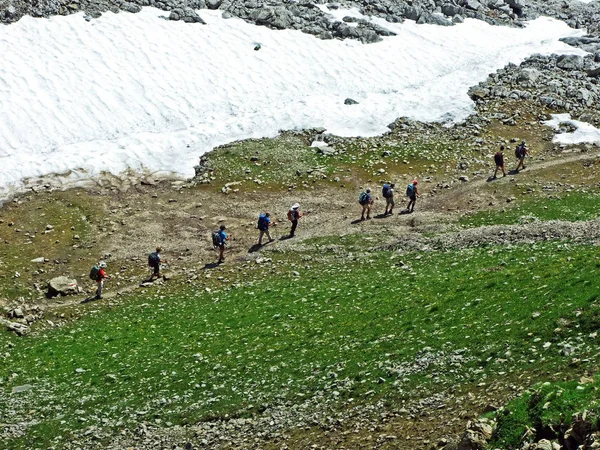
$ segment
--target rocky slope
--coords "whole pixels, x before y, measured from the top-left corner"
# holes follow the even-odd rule
[[[169,19],[203,23],[196,10],[209,9],[220,9],[226,17],[235,16],[255,24],[277,29],[297,29],[324,39],[339,38],[354,38],[366,42],[375,42],[390,34],[388,30],[365,21],[347,18],[343,22],[333,21],[316,5],[325,4],[332,8],[347,7],[357,7],[363,14],[380,17],[390,22],[401,22],[407,18],[418,22],[449,26],[469,18],[483,20],[494,25],[509,25],[522,26],[523,22],[543,15],[559,18],[575,28],[587,28],[590,35],[600,36],[600,2],[584,3],[578,1],[504,0],[418,0],[411,1],[379,0],[344,1],[332,3],[301,0],[297,2],[286,2],[275,0],[130,0],[1,0],[0,5],[0,21],[7,24],[17,21],[26,14],[36,17],[47,17],[55,15],[65,15],[85,11],[87,19],[98,17],[105,11],[137,13],[145,6],[155,7],[169,12]],[[356,27],[345,22],[359,22]]]

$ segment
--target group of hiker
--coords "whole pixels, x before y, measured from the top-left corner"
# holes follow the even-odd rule
[[[213,246],[219,255],[217,264],[222,264],[225,260],[224,254],[226,243],[233,237],[227,234],[226,227],[223,223],[216,232],[212,233]],[[101,299],[105,279],[110,279],[106,272],[107,265],[105,261],[101,261],[92,267],[89,277],[97,283],[96,296],[92,299]],[[270,227],[275,225],[269,212],[265,211],[259,215],[257,226],[259,231],[258,246],[262,246],[264,236],[268,239],[268,243],[275,242],[270,233]],[[148,257],[148,264],[152,270],[150,278],[146,281],[150,282],[160,278],[166,279],[160,272],[161,263],[168,262],[160,256],[162,249],[158,246],[155,252],[150,253]],[[381,192],[386,204],[383,216],[392,215],[395,205],[396,185],[390,182],[383,185]],[[370,188],[367,188],[359,194],[359,203],[362,208],[360,221],[371,219],[371,210],[374,203],[374,199]],[[405,210],[400,213],[414,213],[416,200],[421,197],[418,180],[414,179],[407,187],[405,194],[409,200]],[[300,211],[300,203],[294,203],[287,212],[287,219],[292,224],[288,238],[294,237],[299,220],[303,215]],[[515,156],[518,162],[515,172],[525,168],[524,160],[528,153],[527,142],[524,140],[515,147]],[[500,150],[494,154],[495,170],[492,179],[496,179],[498,171],[502,172],[503,176],[506,176],[504,155],[505,147],[501,145]]]
[[[371,189],[367,188],[359,194],[359,203],[362,207],[362,211],[360,220],[362,221],[371,219],[370,213],[374,200],[371,193]],[[395,204],[395,183],[385,183],[382,188],[382,195],[386,201],[384,216],[392,215]],[[410,213],[414,212],[414,208],[416,203],[416,199],[421,197],[418,187],[418,180],[414,179],[406,188],[406,195],[409,199],[406,209],[402,212],[406,213]]]
[[[528,154],[528,148],[525,140],[522,140],[520,144],[515,147],[515,157],[518,161],[517,167],[513,170],[518,173],[521,168],[524,169],[527,167],[524,164],[525,158]],[[494,154],[495,170],[492,179],[496,179],[497,174],[499,170],[501,170],[504,178],[506,175],[504,153],[505,148],[504,145],[501,145],[500,150]]]

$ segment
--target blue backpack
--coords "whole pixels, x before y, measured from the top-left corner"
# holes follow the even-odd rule
[[[160,263],[160,257],[158,253],[157,252],[153,252],[148,255],[148,265],[152,267],[153,267]]]
[[[406,195],[407,197],[411,197],[414,196],[414,185],[412,184],[408,184],[406,191]]]
[[[359,204],[361,205],[365,205],[368,203],[369,199],[369,194],[366,192],[362,192],[359,196]]]
[[[268,223],[266,215],[263,213],[264,214],[260,214],[258,219],[257,228],[260,230],[264,230],[268,229]]]
[[[391,191],[391,186],[388,184],[384,184],[382,188],[382,196],[385,198],[389,198],[390,196]]]

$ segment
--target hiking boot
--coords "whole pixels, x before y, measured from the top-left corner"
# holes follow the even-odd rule
[[[366,218],[362,217],[361,216],[360,221],[364,221],[365,219]]]
[[[270,239],[269,242],[270,243],[275,241],[275,239]]]
[[[371,216],[370,218],[369,214],[366,218],[367,220],[371,220]]]

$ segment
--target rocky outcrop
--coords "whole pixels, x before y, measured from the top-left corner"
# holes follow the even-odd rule
[[[501,99],[524,100],[532,100],[538,103],[540,107],[558,111],[567,111],[577,117],[583,117],[584,121],[590,122],[596,125],[600,125],[600,113],[597,108],[600,97],[600,63],[596,61],[596,56],[591,54],[584,57],[576,55],[552,55],[548,56],[534,55],[518,66],[511,64],[493,74],[484,82],[472,87],[469,91],[470,98],[479,103],[484,103]],[[600,52],[600,42],[592,45],[597,45]],[[583,45],[591,45],[590,41],[584,40],[589,43]],[[570,41],[574,43],[579,41]]]
[[[365,43],[376,42],[389,31],[368,22],[358,22],[358,26],[349,26],[346,21],[337,21],[318,7],[317,3],[307,0],[288,2],[280,0],[133,0],[129,1],[115,0],[0,0],[0,23],[13,23],[25,15],[36,17],[47,17],[55,15],[66,15],[83,11],[92,19],[107,11],[137,13],[145,6],[156,7],[169,13],[166,17],[171,20],[182,20],[189,23],[205,23],[196,11],[204,9],[222,9],[225,17],[238,17],[249,22],[275,29],[297,29],[324,39],[339,38],[349,38],[358,39]],[[356,8],[366,16],[376,16],[394,24],[407,19],[422,23],[449,26],[469,18],[479,19],[494,25],[505,25],[522,26],[524,21],[536,18],[541,15],[551,16],[563,20],[576,29],[586,27],[593,36],[600,36],[600,2],[583,3],[576,0],[568,2],[560,0],[534,0],[526,2],[522,0],[349,0],[328,4],[330,8],[348,7]]]
[[[79,292],[79,288],[75,279],[72,279],[65,276],[62,276],[51,279],[48,283],[48,289],[47,296],[50,298],[55,297],[59,295],[64,296],[76,294]]]

